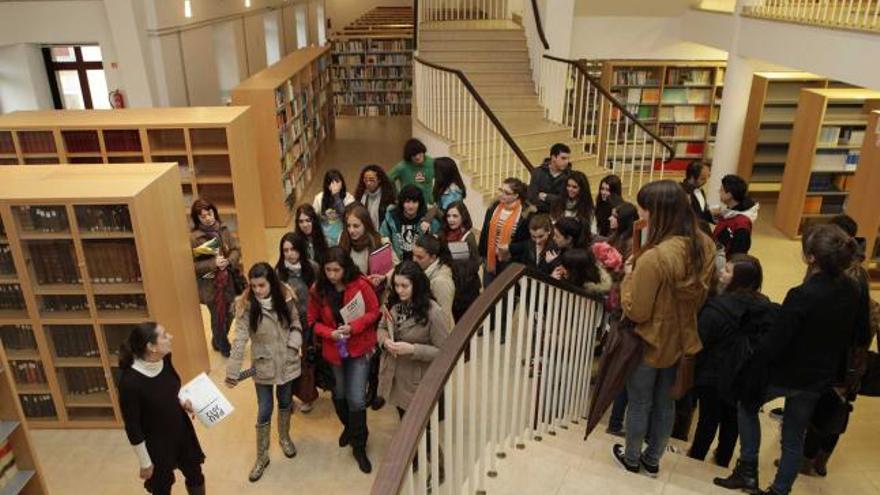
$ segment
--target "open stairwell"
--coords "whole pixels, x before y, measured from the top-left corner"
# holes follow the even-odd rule
[[[419,56],[427,61],[462,71],[535,167],[540,165],[554,143],[567,143],[572,150],[572,167],[587,174],[592,185],[597,188],[599,179],[608,172],[597,165],[596,157],[583,151],[582,143],[573,137],[572,129],[546,119],[544,110],[539,101],[533,80],[524,28],[510,21],[493,20],[489,21],[459,21],[428,23],[422,25],[420,33]],[[501,172],[477,171],[469,166],[469,160],[478,149],[485,150],[489,143],[481,141],[452,142],[451,152],[465,171],[473,175],[490,174],[492,179],[486,182],[497,186],[504,178]],[[480,192],[487,198],[495,194],[495,187]],[[504,151],[498,150],[498,156]]]

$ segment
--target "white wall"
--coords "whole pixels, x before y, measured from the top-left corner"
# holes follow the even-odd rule
[[[681,17],[595,16],[588,17],[579,16],[574,21],[571,58],[604,59],[682,59],[707,60],[726,60],[727,55],[726,51],[688,41],[682,38],[691,27],[683,22]]]
[[[53,107],[48,81],[40,47],[34,44],[19,44],[15,45],[0,46],[0,113],[6,113],[22,110],[35,110]]]

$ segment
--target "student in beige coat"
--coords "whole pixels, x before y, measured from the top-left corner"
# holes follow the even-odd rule
[[[292,384],[301,372],[302,327],[296,307],[296,295],[292,289],[279,281],[273,268],[267,263],[261,262],[254,265],[248,273],[249,286],[237,301],[235,335],[226,372],[226,385],[231,388],[238,384],[246,345],[250,339],[251,345],[251,362],[255,369],[254,379],[258,404],[257,431],[257,458],[248,478],[252,482],[259,480],[269,463],[268,454],[271,418],[273,406],[273,391],[278,400],[278,430],[279,440],[283,453],[290,459],[297,454],[296,448],[290,437],[290,427],[292,408]]]
[[[456,292],[451,265],[452,260],[447,247],[433,235],[425,234],[418,239],[413,250],[413,259],[425,273],[429,280],[431,292],[435,300],[452,322],[453,315],[452,310]]]

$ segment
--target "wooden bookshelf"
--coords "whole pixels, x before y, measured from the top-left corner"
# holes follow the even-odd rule
[[[290,216],[293,209],[301,200],[300,196],[315,175],[316,162],[324,151],[328,138],[334,134],[335,126],[333,111],[331,107],[331,83],[329,65],[329,46],[303,48],[288,55],[276,63],[251,77],[232,90],[232,102],[237,105],[250,105],[254,116],[254,127],[252,138],[256,144],[259,181],[266,227],[286,227],[290,225]]]
[[[759,194],[765,199],[776,199],[781,188],[784,167],[790,144],[795,114],[801,89],[812,88],[840,87],[842,84],[817,75],[803,72],[758,72],[753,78],[744,128],[737,173],[750,183],[750,192]]]
[[[880,166],[880,111],[874,110],[869,117],[865,137],[862,144],[859,165],[853,177],[854,183],[851,188],[849,200],[847,204],[847,213],[855,219],[859,226],[859,236],[864,237],[866,241],[866,263],[871,279],[871,284],[874,289],[880,288],[880,213]]]
[[[672,144],[676,151],[676,158],[665,165],[667,170],[682,170],[693,160],[712,161],[723,90],[725,63],[721,61],[625,60],[604,61],[602,68],[602,82],[628,110],[638,117],[642,123]],[[623,128],[614,138],[615,130],[608,133],[608,116],[601,126],[603,136],[610,136],[623,144]],[[659,166],[659,158],[655,163],[655,167]]]
[[[2,242],[10,248],[12,263],[2,263],[4,279],[0,284],[0,337],[8,351],[1,364],[15,377],[12,387],[29,425],[35,428],[113,428],[122,426],[115,385],[118,374],[118,349],[133,325],[146,321],[158,321],[174,335],[174,362],[184,381],[210,369],[186,224],[179,212],[184,208],[176,162],[163,164],[16,166],[0,167],[0,213]]]
[[[858,169],[859,159],[865,136],[870,111],[880,108],[880,92],[853,88],[833,89],[801,89],[795,116],[790,143],[787,154],[775,220],[776,227],[790,237],[795,239],[809,225],[826,221],[833,216],[847,211],[847,200],[857,181],[854,175]]]
[[[179,174],[178,183],[183,193],[184,203],[180,210],[189,220],[189,208],[195,198],[206,198],[217,206],[223,222],[239,235],[245,267],[264,259],[268,251],[264,230],[262,202],[257,200],[260,196],[260,187],[254,173],[256,158],[254,145],[252,112],[244,107],[188,107],[184,108],[151,108],[110,110],[17,112],[0,116],[0,160],[6,160],[6,164],[70,164],[172,162],[178,163]]]
[[[40,495],[49,493],[42,477],[39,461],[32,449],[28,429],[22,408],[19,402],[14,379],[6,364],[9,360],[0,339],[0,451],[5,450],[6,446],[11,447],[16,472],[4,483],[0,481],[0,493],[5,494]]]
[[[412,58],[414,44],[412,30],[413,13],[410,7],[385,8],[379,7],[367,13],[332,38],[332,55],[334,103],[336,114],[350,116],[411,115],[412,99]]]

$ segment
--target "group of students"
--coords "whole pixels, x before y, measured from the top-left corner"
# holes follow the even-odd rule
[[[819,311],[802,298],[814,296],[801,288],[823,282],[816,290],[846,292],[840,254],[829,254],[829,245],[842,250],[850,241],[829,228],[819,228],[804,236],[804,251],[811,270],[803,286],[792,290],[802,299],[787,302],[777,311],[760,294],[760,263],[746,255],[758,206],[747,195],[747,183],[736,176],[724,176],[720,193],[724,207],[710,208],[702,191],[710,170],[700,162],[688,167],[685,182],[655,181],[640,189],[635,205],[623,200],[620,178],[611,174],[602,179],[594,200],[587,176],[571,168],[569,147],[556,143],[544,163],[533,171],[528,185],[513,177],[501,182],[496,200],[488,207],[478,236],[464,201],[468,192],[453,159],[429,157],[423,143],[411,138],[404,147],[403,160],[386,173],[380,165],[364,166],[353,195],[338,170],[327,171],[315,201],[295,207],[293,230],[281,238],[276,265],[260,262],[243,272],[236,237],[221,222],[216,207],[200,198],[191,206],[193,248],[216,238],[219,252],[194,259],[200,299],[210,310],[213,348],[227,357],[226,386],[240,384],[246,344],[250,343],[257,402],[256,459],[248,479],[258,481],[267,467],[272,414],[276,398],[278,441],[286,457],[298,454],[289,432],[294,394],[301,399],[303,413],[311,409],[315,383],[332,391],[333,404],[342,427],[338,446],[349,446],[360,469],[369,474],[367,408],[379,409],[386,401],[404,415],[426,368],[438,353],[455,323],[489,283],[515,261],[603,298],[610,316],[631,319],[644,345],[643,361],[628,381],[626,395],[619,400],[611,422],[625,423],[626,445],[615,445],[613,453],[626,469],[656,474],[672,428],[675,406],[668,393],[681,357],[698,355],[697,389],[701,414],[692,456],[703,457],[719,423],[727,442],[715,456],[720,463],[728,457],[733,407],[738,407],[743,456],[726,486],[756,485],[756,407],[759,393],[752,389],[750,402],[730,402],[719,383],[718,349],[737,330],[716,322],[737,311],[758,311],[735,297],[759,300],[767,322],[749,330],[774,342],[748,355],[749,367],[763,370],[814,365],[816,358],[779,352],[805,337],[797,327],[822,321],[793,311]],[[121,352],[120,400],[129,440],[136,448],[145,485],[153,493],[169,493],[175,468],[184,472],[189,493],[205,493],[200,464],[204,458],[186,414],[192,409],[175,398],[180,381],[169,361],[171,335],[156,323],[138,326]],[[801,384],[769,380],[785,388],[767,391],[801,399],[786,409],[783,429],[804,431],[802,417],[816,390],[802,393]],[[787,473],[797,432],[784,435],[780,473]],[[648,223],[637,262],[633,255],[634,227],[640,218]],[[785,476],[769,493],[788,494]],[[844,308],[853,301],[842,297],[838,304],[842,314],[857,314]],[[376,262],[382,250],[390,250],[391,263]],[[811,350],[823,337],[817,334],[804,347]],[[827,350],[843,341],[839,334],[834,342],[821,341]],[[314,379],[324,366],[327,380]],[[827,379],[822,368],[817,382]]]

